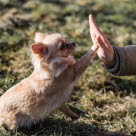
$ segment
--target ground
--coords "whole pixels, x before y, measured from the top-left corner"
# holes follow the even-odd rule
[[[136,0],[63,0],[13,0],[0,0],[0,7],[1,10],[0,15],[0,96],[9,88],[30,74],[33,69],[30,59],[29,45],[33,42],[34,35],[36,31],[47,33],[61,33],[65,35],[69,41],[73,41],[77,43],[78,47],[74,55],[76,59],[80,58],[92,45],[91,39],[89,35],[88,15],[92,13],[98,25],[106,35],[114,46],[118,46],[122,47],[127,45],[136,44],[135,32],[136,24],[136,12],[135,14],[136,7]],[[67,104],[74,112],[80,115],[79,120],[72,121],[67,117],[61,113],[57,112],[55,114],[51,115],[44,121],[29,129],[23,129],[15,131],[8,131],[1,127],[0,130],[0,136],[121,136],[129,135],[136,136],[136,130],[136,78],[135,76],[125,77],[116,77],[107,72],[97,57],[96,57],[92,63],[77,83],[70,99]]]

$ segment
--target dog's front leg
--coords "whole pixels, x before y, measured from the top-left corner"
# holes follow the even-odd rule
[[[89,65],[91,60],[95,57],[98,47],[97,45],[93,45],[91,49],[80,59],[74,64],[74,76],[75,74],[74,79],[76,79],[82,75],[82,74],[86,69]]]
[[[72,119],[78,119],[80,117],[78,115],[74,113],[64,104],[65,105],[61,106],[59,110],[64,113],[64,114],[68,116]]]

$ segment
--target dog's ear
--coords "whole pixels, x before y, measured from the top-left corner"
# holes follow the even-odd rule
[[[38,32],[35,33],[34,41],[37,42],[43,42],[43,39],[47,36],[45,34]]]
[[[43,54],[47,55],[48,53],[48,49],[47,45],[46,45],[42,43],[36,42],[38,43],[35,43],[31,45],[31,49],[33,53],[38,54],[45,55]]]

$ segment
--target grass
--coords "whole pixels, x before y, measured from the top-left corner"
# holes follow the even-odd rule
[[[79,45],[77,50],[74,55],[77,60],[79,58],[91,47],[92,43],[89,34],[88,16],[91,12],[93,14],[97,23],[101,29],[115,46],[124,46],[136,43],[135,32],[136,23],[135,18],[136,16],[135,11],[136,7],[135,0],[83,0],[85,1],[79,0],[38,0],[40,1],[32,0],[1,0],[0,3],[1,10],[0,15],[0,96],[9,88],[32,73],[33,68],[30,61],[29,45],[33,42],[34,35],[36,31],[47,33],[52,33],[56,32],[64,34],[69,40],[74,41]],[[124,77],[116,77],[105,71],[98,58],[96,58],[77,83],[75,87],[72,95],[67,105],[75,112],[81,116],[78,120],[72,121],[69,118],[58,112],[50,116],[44,121],[29,129],[23,129],[16,131],[6,131],[2,126],[0,129],[0,136],[74,136],[118,136],[129,135],[136,136],[136,94],[135,90],[136,86],[136,76]]]

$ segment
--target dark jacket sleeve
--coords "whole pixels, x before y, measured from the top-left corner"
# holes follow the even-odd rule
[[[113,47],[115,52],[116,63],[114,67],[112,68],[105,66],[106,69],[114,75],[123,76],[132,75],[136,75],[136,45],[128,45],[130,46],[122,47]]]

